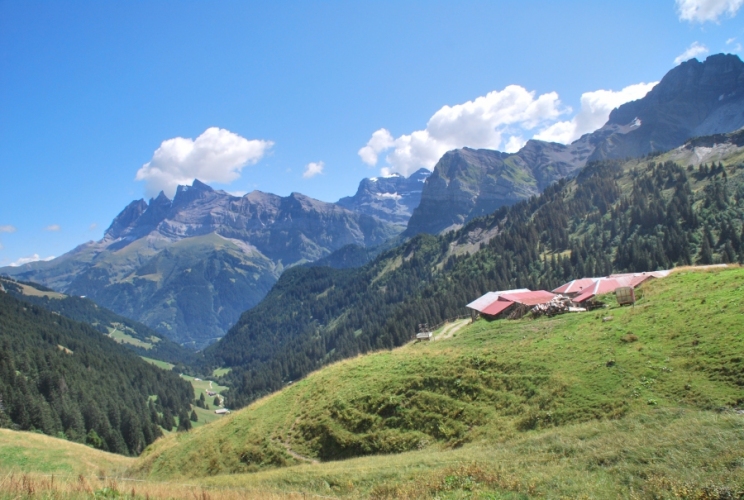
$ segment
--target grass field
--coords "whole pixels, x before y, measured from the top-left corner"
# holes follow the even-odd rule
[[[117,474],[122,472],[133,463],[134,459],[114,454],[103,452],[84,445],[36,433],[15,431],[0,428],[0,471],[7,473],[13,472],[22,473],[32,472],[62,475]]]
[[[152,349],[153,345],[152,343],[142,341],[128,334],[124,331],[118,327],[113,328],[108,326],[109,332],[109,337],[113,339],[119,343],[127,343],[139,347],[143,348],[147,350]]]
[[[226,483],[254,487],[294,486],[349,496],[458,498],[478,490],[486,498],[507,498],[511,495],[572,496],[588,491],[592,498],[612,498],[638,492],[648,497],[672,498],[678,491],[711,488],[744,489],[744,416],[734,410],[744,405],[744,268],[703,271],[684,270],[644,285],[643,298],[632,308],[611,304],[608,309],[549,318],[476,323],[459,330],[453,338],[407,346],[334,364],[220,421],[185,434],[166,437],[146,451],[132,470],[152,478],[201,477],[202,484]],[[304,458],[321,460],[321,464],[302,464]]]
[[[228,387],[220,385],[216,382],[207,380],[203,380],[190,376],[182,374],[181,377],[189,381],[194,389],[195,398],[199,399],[201,394],[204,394],[205,400],[210,409],[204,409],[192,405],[192,409],[196,412],[198,418],[198,422],[192,422],[193,427],[200,427],[204,425],[224,418],[224,416],[215,414],[214,411],[219,408],[213,404],[214,396],[209,396],[206,391],[212,391],[219,394]],[[142,359],[165,370],[172,370],[173,364],[158,360],[142,356]]]
[[[170,371],[174,366],[173,364],[163,361],[143,356],[141,356],[141,358],[149,363],[150,363],[161,368],[162,369]]]
[[[25,483],[52,498],[79,498],[112,494],[156,498],[426,498],[459,499],[591,498],[712,499],[744,498],[744,268],[684,270],[646,284],[637,306],[620,308],[608,300],[609,308],[557,317],[467,324],[448,339],[445,330],[437,342],[422,342],[337,363],[216,422],[160,439],[136,460],[105,454],[89,448],[35,434],[29,439],[1,434],[0,469],[67,476],[106,469],[140,481],[112,483],[89,477],[50,487],[47,476],[0,476],[0,499],[25,497]],[[189,378],[198,390],[206,390],[210,383]]]

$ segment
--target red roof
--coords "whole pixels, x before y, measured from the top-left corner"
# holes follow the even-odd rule
[[[584,278],[571,281],[552,291],[555,293],[565,294],[580,293],[585,289],[593,285],[598,278]]]
[[[532,306],[549,302],[556,296],[552,293],[542,290],[538,291],[529,291],[508,293],[500,295],[497,300],[481,310],[480,312],[487,315],[495,316],[502,312],[512,305],[516,303],[528,306]]]
[[[513,301],[505,300],[500,298],[494,302],[480,312],[483,314],[495,316],[502,312],[515,303]]]
[[[542,290],[536,291],[520,292],[501,295],[500,299],[505,299],[514,302],[530,306],[549,302],[556,296],[553,293]]]
[[[578,303],[589,299],[595,296],[612,292],[619,287],[631,286],[632,277],[628,276],[622,276],[624,277],[612,278],[600,278],[595,282],[594,286],[590,287],[580,295],[574,298],[573,301]]]

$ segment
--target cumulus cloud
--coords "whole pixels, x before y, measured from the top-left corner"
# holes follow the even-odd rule
[[[378,155],[382,152],[390,148],[394,145],[394,139],[388,130],[383,128],[374,132],[372,136],[365,146],[360,149],[358,153],[363,162],[371,166],[375,166],[378,161]]]
[[[704,45],[699,43],[700,42],[695,41],[681,54],[674,59],[674,63],[677,65],[683,62],[696,57],[702,55],[709,53],[709,49]]]
[[[463,147],[496,149],[508,152],[516,152],[532,137],[552,142],[570,143],[585,133],[593,131],[605,124],[611,111],[623,103],[643,97],[657,82],[631,85],[619,91],[601,90],[584,93],[581,98],[581,109],[571,120],[556,121],[573,110],[562,105],[557,93],[549,92],[539,96],[518,85],[509,85],[501,91],[494,91],[463,104],[443,107],[430,118],[425,129],[402,135],[396,138],[386,129],[382,128],[373,133],[367,144],[358,151],[360,158],[371,167],[377,165],[382,154],[386,153],[382,174],[387,175],[394,172],[407,175],[422,167],[431,169],[446,151]]]
[[[9,264],[12,267],[16,267],[33,262],[42,261],[49,261],[54,259],[54,256],[50,256],[45,258],[41,258],[38,254],[33,254],[32,256],[19,258],[18,260]]]
[[[303,173],[303,178],[311,178],[319,174],[323,173],[324,165],[323,160],[318,162],[311,162],[307,164]]]
[[[17,230],[15,226],[9,225],[0,225],[0,233],[13,233]]]
[[[56,232],[61,230],[61,227],[57,224],[53,224],[48,226],[44,229],[47,231]]]
[[[195,139],[177,137],[163,141],[160,146],[154,153],[152,159],[138,170],[135,180],[146,182],[146,191],[149,196],[154,196],[161,190],[170,197],[174,195],[178,185],[190,185],[196,178],[207,183],[212,182],[229,183],[239,178],[243,167],[258,162],[273,145],[273,141],[261,140],[249,140],[227,130],[215,127],[211,127]]]
[[[734,17],[739,9],[744,4],[744,0],[676,0],[677,8],[679,19],[683,21],[704,23],[705,22],[717,22],[721,16],[726,15],[730,17]]]
[[[504,149],[505,144],[512,148],[522,141],[521,136],[524,130],[531,130],[551,122],[571,110],[561,105],[557,93],[549,92],[536,97],[536,93],[516,85],[510,85],[500,91],[495,91],[462,104],[441,107],[429,120],[424,130],[420,130],[394,138],[390,132],[384,128],[376,131],[366,145],[357,152],[362,160],[370,166],[376,165],[382,152],[389,151],[385,159],[389,165],[385,171],[408,175],[421,167],[432,168],[445,151],[461,147]]]
[[[619,91],[601,90],[583,93],[581,97],[581,107],[579,111],[571,120],[558,122],[548,127],[534,136],[535,139],[566,144],[573,142],[584,134],[589,133],[603,126],[607,121],[612,110],[627,102],[639,99],[645,96],[658,82],[640,83],[628,86]]]

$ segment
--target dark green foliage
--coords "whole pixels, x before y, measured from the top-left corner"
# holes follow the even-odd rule
[[[194,422],[198,422],[198,416],[194,409],[191,413],[190,416],[190,421]]]
[[[399,346],[412,338],[419,323],[435,324],[445,319],[468,313],[464,305],[487,291],[525,287],[550,290],[568,280],[584,276],[601,276],[616,272],[642,272],[701,262],[742,261],[742,228],[744,217],[744,189],[717,175],[725,169],[721,164],[707,169],[702,180],[691,180],[686,170],[671,162],[646,164],[627,171],[620,162],[608,161],[590,164],[572,181],[563,180],[547,188],[541,195],[474,220],[460,230],[439,236],[419,235],[358,269],[294,268],[286,271],[262,303],[246,312],[222,340],[204,352],[210,367],[227,366],[234,368],[224,377],[231,389],[228,397],[232,407],[241,406],[327,363],[369,351]],[[693,193],[690,182],[704,183],[704,188]],[[483,233],[496,234],[489,239],[479,239]],[[454,252],[452,248],[472,248]]]
[[[67,296],[63,298],[51,298],[43,296],[36,296],[24,295],[22,289],[15,283],[21,283],[43,291],[53,291],[37,283],[16,281],[4,277],[0,280],[8,291],[21,300],[32,303],[76,321],[87,323],[96,327],[101,333],[108,334],[107,326],[113,326],[115,323],[126,327],[133,337],[141,341],[154,344],[150,350],[127,343],[123,345],[140,355],[150,357],[173,363],[192,364],[195,358],[194,353],[170,340],[146,326],[136,321],[126,318],[98,305],[89,299],[73,296]],[[157,337],[159,341],[153,342],[150,337]]]
[[[157,411],[185,411],[193,397],[192,386],[174,374],[154,367],[86,324],[73,321],[26,302],[21,301],[6,293],[0,293],[0,396],[14,428],[22,430],[37,430],[49,435],[58,436],[116,453],[136,455],[161,435]],[[157,396],[156,402],[147,403],[150,395]]]
[[[178,416],[179,421],[177,431],[180,432],[184,432],[190,430],[192,427],[188,412],[184,409],[182,409]]]

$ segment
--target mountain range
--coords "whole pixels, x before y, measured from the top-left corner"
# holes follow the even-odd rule
[[[434,234],[460,227],[470,219],[490,213],[501,207],[538,194],[557,179],[573,175],[589,162],[598,160],[634,158],[679,147],[691,138],[735,131],[744,126],[744,65],[737,55],[719,54],[708,57],[703,63],[693,58],[670,70],[645,97],[624,104],[612,111],[606,124],[598,130],[583,136],[569,145],[530,140],[518,152],[511,154],[488,150],[459,149],[446,153],[439,161],[425,184],[420,205],[414,210],[405,233],[408,237],[423,232]]]
[[[354,196],[341,198],[337,204],[354,212],[370,215],[386,221],[400,225],[405,228],[415,208],[419,206],[424,183],[431,173],[428,169],[422,168],[407,177],[394,173],[384,176],[363,179],[360,183],[357,192]]]
[[[179,186],[173,201],[162,194],[150,201],[134,200],[116,217],[100,241],[87,243],[50,262],[38,262],[16,268],[3,268],[0,272],[25,280],[38,282],[69,295],[86,296],[117,313],[139,321],[177,342],[199,348],[221,337],[243,311],[257,304],[268,291],[285,268],[319,259],[346,245],[376,246],[399,234],[403,227],[373,216],[353,212],[335,204],[322,202],[297,193],[284,197],[255,191],[242,197],[236,197],[195,180],[192,186]]]
[[[339,268],[362,265],[401,241],[421,233],[437,234],[460,228],[470,220],[536,196],[558,180],[573,177],[590,162],[642,156],[676,148],[694,136],[731,132],[744,126],[744,64],[737,56],[718,54],[702,62],[692,59],[672,69],[644,98],[624,104],[612,112],[605,126],[567,145],[531,140],[516,153],[464,148],[445,153],[429,176],[424,168],[408,178],[396,175],[361,180],[356,194],[329,204],[295,192],[286,197],[255,191],[240,198],[214,189],[195,179],[192,186],[179,186],[173,201],[162,193],[148,202],[142,199],[131,202],[114,220],[99,242],[88,242],[54,260],[0,269],[0,273],[39,283],[70,295],[85,295],[112,311],[140,322],[179,343],[199,349],[221,338],[240,316],[263,299],[286,268],[314,262]]]

